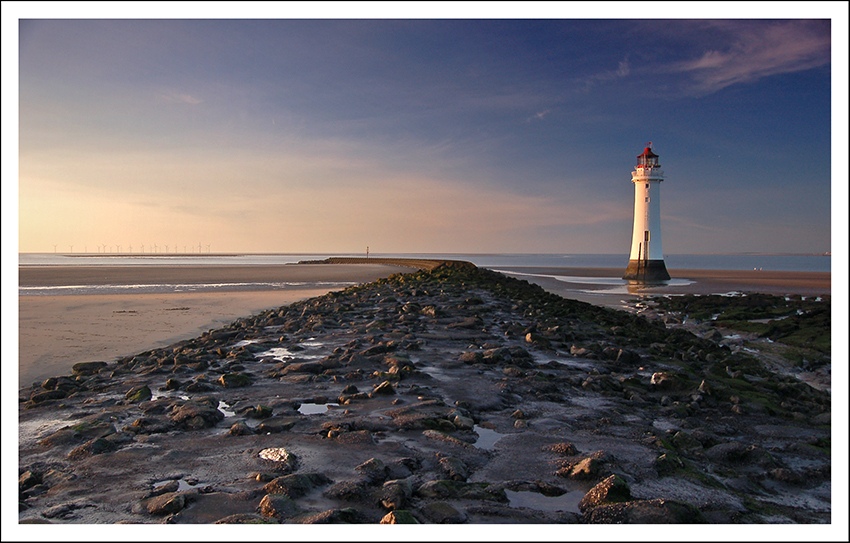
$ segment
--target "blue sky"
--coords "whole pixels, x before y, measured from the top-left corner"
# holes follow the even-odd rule
[[[413,12],[415,17],[296,19],[284,12],[253,14],[220,4],[209,20],[162,19],[176,13],[116,12],[127,19],[68,20],[68,10],[47,21],[33,10],[19,15],[18,238],[20,251],[72,251],[182,249],[208,243],[214,251],[327,252],[477,252],[629,253],[633,199],[630,175],[636,157],[650,140],[666,174],[661,203],[665,253],[762,252],[825,252],[836,244],[833,176],[835,143],[846,149],[846,110],[835,112],[836,95],[846,101],[846,63],[846,10],[838,3],[816,3],[804,12],[772,15],[778,19],[707,20],[719,10],[687,11],[678,3],[663,4],[670,19],[645,19],[639,3],[611,4],[579,16],[602,17],[622,13],[623,20],[575,18],[567,3],[550,3],[546,12],[514,10],[494,19],[452,19],[450,13]],[[735,3],[737,16],[750,16],[759,4]],[[316,7],[300,16],[325,17]]]

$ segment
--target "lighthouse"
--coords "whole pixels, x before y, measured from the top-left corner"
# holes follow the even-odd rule
[[[629,262],[623,278],[632,283],[659,283],[670,279],[663,257],[660,215],[660,186],[664,178],[659,162],[659,156],[652,152],[652,145],[650,141],[642,153],[637,156],[637,163],[631,175],[635,193],[633,233]]]

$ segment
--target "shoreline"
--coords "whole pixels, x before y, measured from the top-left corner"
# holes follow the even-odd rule
[[[522,267],[500,267],[499,271],[506,272],[510,275],[537,284],[549,292],[568,298],[627,311],[634,302],[645,296],[696,294],[704,295],[737,292],[753,292],[776,295],[831,296],[831,272],[822,272],[673,269],[669,270],[672,278],[670,283],[659,285],[630,285],[621,279],[623,268],[581,268],[559,267],[540,268]]]
[[[20,287],[34,286],[178,283],[193,284],[219,283],[218,289],[186,292],[112,294],[71,294],[18,296],[18,386],[22,387],[53,376],[67,374],[75,362],[108,361],[197,336],[212,328],[225,325],[241,317],[345,288],[340,286],[317,286],[322,282],[366,283],[398,272],[410,273],[412,268],[375,263],[317,263],[247,266],[82,266],[64,267],[24,266],[19,268]],[[642,296],[661,294],[704,294],[746,290],[778,294],[820,295],[829,290],[831,274],[823,272],[778,272],[695,270],[671,270],[671,275],[692,280],[690,284],[639,288],[574,281],[583,277],[618,279],[623,270],[612,268],[550,268],[504,267],[503,271],[566,298],[626,311]],[[276,282],[304,282],[284,289],[261,288],[246,290],[234,285],[249,282]]]
[[[375,264],[327,266],[311,265],[251,266],[123,267],[21,267],[19,271],[20,288],[41,286],[176,283],[201,284],[214,282],[222,284],[216,290],[152,293],[19,295],[17,316],[18,362],[13,377],[19,388],[50,377],[68,374],[74,363],[113,360],[197,336],[208,330],[228,324],[236,319],[346,288],[338,283],[366,283],[410,268]],[[280,289],[265,288],[246,290],[235,285],[250,281],[304,283]]]

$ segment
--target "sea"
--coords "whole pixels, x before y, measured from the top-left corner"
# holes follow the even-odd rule
[[[292,264],[304,261],[313,261],[333,257],[365,257],[363,253],[285,253],[263,254],[254,253],[138,254],[103,254],[19,253],[19,266],[175,266],[259,266]],[[604,268],[625,269],[629,256],[621,254],[538,254],[514,253],[370,253],[369,258],[450,259],[468,261],[482,268],[498,270],[506,268]],[[799,271],[804,272],[831,272],[831,254],[739,254],[676,254],[664,255],[668,269]],[[75,285],[44,287],[18,287],[19,296],[42,295],[157,292],[209,291],[235,287],[221,284],[162,285]],[[284,289],[296,286],[288,283],[246,283],[238,285],[239,289]],[[305,283],[298,283],[297,287],[304,287]],[[316,287],[328,285],[316,283]]]

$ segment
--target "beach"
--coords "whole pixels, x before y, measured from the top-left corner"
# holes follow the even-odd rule
[[[109,361],[197,336],[205,331],[225,325],[239,318],[344,288],[348,285],[367,282],[395,273],[414,271],[410,268],[376,264],[301,264],[242,266],[26,266],[19,269],[20,287],[37,287],[79,285],[130,285],[181,284],[186,289],[181,292],[155,293],[19,296],[19,387],[54,376],[67,374],[76,362]],[[674,280],[671,285],[638,287],[615,284],[623,270],[608,268],[556,268],[510,267],[501,271],[536,284],[563,297],[614,308],[627,309],[641,296],[664,294],[703,294],[737,292],[762,292],[772,294],[824,295],[830,293],[830,274],[821,272],[730,271],[704,270],[670,270]],[[193,284],[218,284],[217,290],[190,290]],[[285,283],[287,288],[272,288],[267,285]]]
[[[168,283],[185,285],[186,291],[173,293],[107,294],[19,296],[18,326],[19,352],[19,387],[54,376],[68,374],[74,363],[93,361],[109,361],[199,335],[205,331],[225,325],[239,318],[344,288],[348,285],[372,281],[410,268],[373,264],[341,265],[304,264],[272,266],[126,266],[22,267],[19,271],[19,286],[24,287],[81,285],[135,285]],[[216,290],[190,290],[192,284],[219,284]],[[259,286],[245,288],[248,283],[255,284],[288,283],[285,289]]]
[[[21,296],[28,311],[88,331],[42,338],[49,346],[74,339],[88,356],[108,336],[142,348],[114,360],[99,355],[19,391],[18,428],[19,524],[367,524],[390,523],[469,524],[603,524],[607,523],[828,524],[831,518],[831,392],[807,385],[793,361],[779,361],[775,345],[765,346],[771,356],[758,361],[731,336],[710,328],[676,329],[675,316],[608,310],[607,302],[635,295],[612,274],[588,269],[549,269],[520,277],[557,282],[584,297],[602,291],[591,305],[557,295],[534,283],[464,262],[446,261],[428,271],[403,276],[390,267],[363,268],[347,264],[284,267],[276,277],[310,271],[314,278],[328,274],[362,283],[356,288],[279,307],[286,300],[235,288],[258,283],[231,277],[233,291],[135,295]],[[258,304],[274,307],[228,321],[227,311],[244,312]],[[606,498],[615,481],[628,498],[626,502]],[[177,323],[211,329],[189,331],[178,341]],[[665,287],[700,288],[697,280],[683,279]],[[137,272],[126,270],[105,281],[114,286]],[[795,299],[796,310],[829,301]],[[747,285],[723,283],[723,292],[745,292]],[[726,303],[741,308],[749,301],[732,295]],[[141,330],[143,322],[158,321],[158,332]],[[789,288],[799,276],[764,288]],[[202,270],[199,274],[231,274],[234,270]],[[749,482],[745,487],[721,484],[731,479]],[[810,361],[829,368],[823,356]]]

